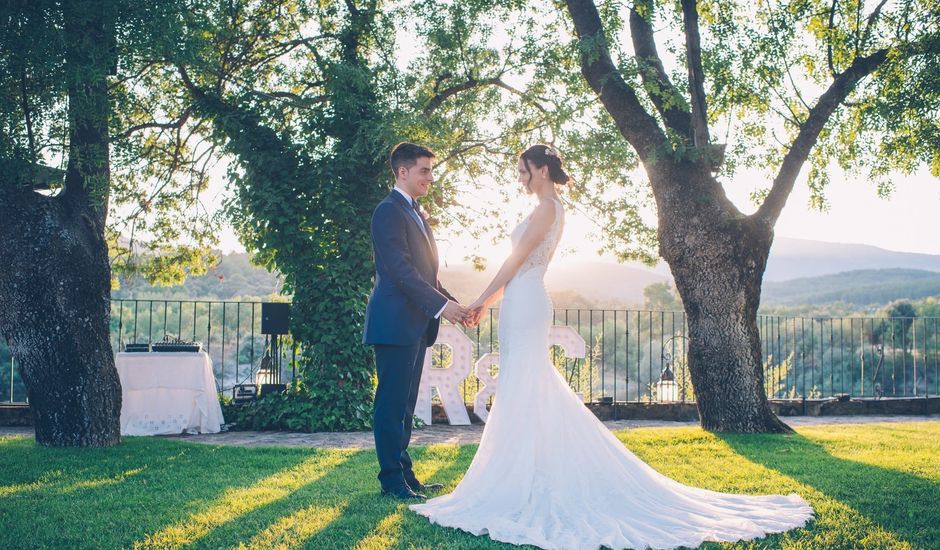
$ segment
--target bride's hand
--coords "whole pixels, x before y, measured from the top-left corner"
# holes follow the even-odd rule
[[[483,311],[483,307],[478,307],[474,309],[470,309],[467,318],[467,326],[471,328],[476,327],[479,323],[482,317]]]
[[[484,309],[486,308],[486,302],[479,299],[468,306],[467,325],[471,327],[478,325],[482,317]]]

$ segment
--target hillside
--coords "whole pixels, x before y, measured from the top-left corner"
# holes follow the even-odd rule
[[[861,270],[899,269],[922,270],[940,272],[940,255],[922,254],[892,251],[868,245],[836,243],[780,237],[775,239],[769,258],[764,281],[781,281]]]
[[[770,281],[763,283],[762,305],[789,304],[822,304],[840,302],[857,306],[881,305],[899,299],[915,300],[929,296],[940,296],[940,273],[931,271],[906,269],[883,269],[879,270],[857,270],[817,277],[800,278],[782,282]]]
[[[141,280],[122,281],[119,289],[113,293],[113,298],[160,299],[200,299],[231,300],[238,297],[263,297],[278,293],[282,285],[278,276],[250,263],[248,253],[230,253],[222,256],[218,265],[210,269],[206,275],[188,278],[183,285],[164,287],[154,287]]]

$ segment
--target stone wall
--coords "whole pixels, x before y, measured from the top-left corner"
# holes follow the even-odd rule
[[[924,398],[890,398],[840,401],[836,399],[808,400],[774,400],[770,402],[772,410],[779,416],[841,416],[864,415],[940,415],[940,397]],[[677,421],[698,421],[698,414],[695,403],[586,403],[587,407],[601,420],[654,420]],[[32,416],[28,406],[23,404],[0,404],[0,426],[33,426]],[[432,408],[433,423],[438,424],[447,423],[447,418],[441,406],[435,402]],[[468,414],[474,425],[482,422],[473,412],[471,404],[468,408]]]
[[[928,398],[888,398],[876,399],[850,399],[842,401],[835,399],[828,399],[797,401],[771,401],[771,407],[778,416],[841,416],[864,415],[921,415],[940,414],[940,397]]]
[[[33,418],[29,406],[25,404],[0,404],[0,426],[33,426]]]

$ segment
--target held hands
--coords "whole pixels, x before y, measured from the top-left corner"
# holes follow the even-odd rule
[[[448,301],[441,316],[453,324],[460,324],[466,327],[474,327],[478,325],[487,306],[488,305],[479,299],[469,306],[465,307],[453,301]]]
[[[486,303],[479,299],[467,307],[468,311],[465,323],[465,326],[470,327],[474,327],[478,325],[483,315],[483,313],[486,308]]]
[[[454,324],[462,324],[466,326],[468,312],[468,308],[462,306],[456,302],[452,301],[448,301],[442,314],[445,319]]]

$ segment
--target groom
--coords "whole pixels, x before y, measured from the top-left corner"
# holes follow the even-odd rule
[[[411,435],[413,418],[426,351],[436,340],[441,316],[453,323],[463,322],[468,312],[438,282],[438,252],[431,229],[422,215],[418,199],[427,195],[433,179],[434,152],[420,145],[404,142],[393,147],[389,161],[395,180],[395,188],[374,210],[371,227],[376,272],[374,287],[367,306],[363,344],[374,345],[378,383],[375,399],[373,425],[382,494],[405,500],[425,498],[421,491],[441,489],[439,484],[423,484],[415,477],[411,458],[407,451]]]

